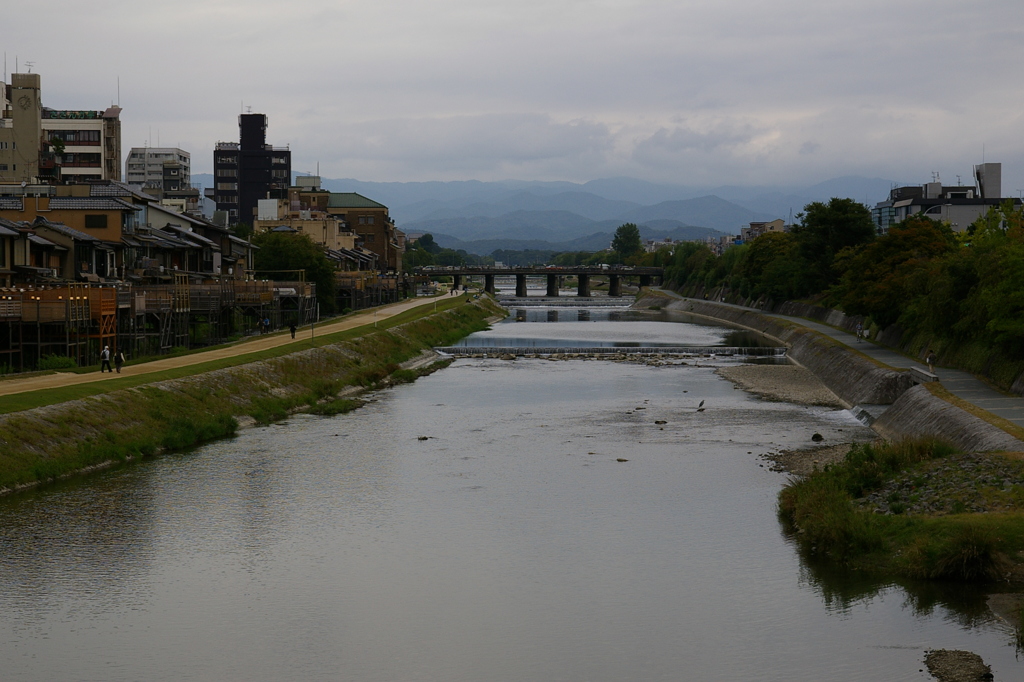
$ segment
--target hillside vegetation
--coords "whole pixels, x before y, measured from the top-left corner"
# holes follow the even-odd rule
[[[962,233],[954,233],[949,226],[917,215],[891,227],[886,235],[876,236],[867,208],[851,200],[834,199],[827,203],[809,203],[792,232],[768,234],[717,255],[700,243],[685,243],[660,256],[669,286],[689,294],[718,289],[726,296],[769,303],[803,299],[865,318],[865,326],[874,335],[885,329],[885,340],[915,355],[933,348],[941,364],[955,366],[989,377],[999,385],[1009,389],[1024,369],[1024,212],[1008,204],[991,210]]]

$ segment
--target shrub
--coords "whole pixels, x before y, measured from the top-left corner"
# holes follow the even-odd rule
[[[313,406],[309,411],[312,414],[326,416],[330,416],[347,413],[360,407],[366,403],[360,400],[341,398],[326,403]]]
[[[45,355],[38,362],[38,369],[43,370],[55,370],[76,368],[78,366],[76,360],[70,357],[57,355]]]
[[[928,572],[928,577],[954,579],[975,582],[991,581],[1001,578],[1007,571],[1007,559],[998,549],[998,539],[992,531],[974,524],[967,524],[960,527],[954,535],[938,545],[933,564]]]

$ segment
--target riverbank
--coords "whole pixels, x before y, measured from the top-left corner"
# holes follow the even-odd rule
[[[81,399],[0,415],[0,494],[117,462],[185,448],[233,434],[242,422],[266,424],[283,418],[294,411],[332,402],[341,394],[351,395],[352,389],[378,387],[395,375],[399,381],[414,378],[415,369],[402,369],[400,364],[418,356],[429,347],[448,344],[488,326],[488,320],[503,312],[486,296],[437,313],[423,312],[420,317],[388,329],[367,328],[357,336],[330,343],[330,338],[321,339],[322,346],[186,376],[119,389]]]
[[[773,467],[800,475],[780,492],[779,515],[792,538],[811,554],[822,556],[837,564],[873,574],[982,583],[1024,584],[1024,454],[1024,444],[998,419],[970,412],[930,386],[911,386],[908,374],[879,366],[860,353],[792,323],[731,306],[655,295],[637,302],[637,309],[656,305],[752,329],[790,347],[790,358],[804,367],[787,373],[770,367],[729,368],[719,372],[744,389],[767,398],[813,404],[815,384],[804,373],[810,372],[848,408],[856,394],[890,397],[879,402],[891,405],[872,426],[887,442],[820,448],[769,454]]]

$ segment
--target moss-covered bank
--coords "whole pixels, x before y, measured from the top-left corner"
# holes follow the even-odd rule
[[[327,404],[346,389],[379,385],[397,372],[397,380],[410,380],[415,375],[398,366],[431,347],[450,344],[468,334],[486,328],[488,319],[503,313],[491,300],[484,298],[384,330],[371,329],[355,338],[269,359],[112,392],[0,416],[0,491],[50,480],[109,462],[185,448],[234,433],[241,418],[263,423],[279,420],[295,410]],[[350,404],[338,403],[320,409],[326,412],[350,409]]]

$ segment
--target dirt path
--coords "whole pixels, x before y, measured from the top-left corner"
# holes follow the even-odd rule
[[[234,357],[300,342],[310,338],[311,332],[308,324],[297,331],[296,338],[292,339],[287,329],[282,332],[259,336],[229,346],[179,357],[160,359],[135,365],[129,364],[123,367],[120,375],[116,374],[95,372],[87,374],[61,373],[0,381],[0,396],[101,381],[120,376],[136,376],[203,363],[220,359]],[[373,324],[414,308],[432,304],[446,297],[440,296],[433,298],[415,298],[374,309],[362,311],[334,322],[315,325],[315,337]]]

